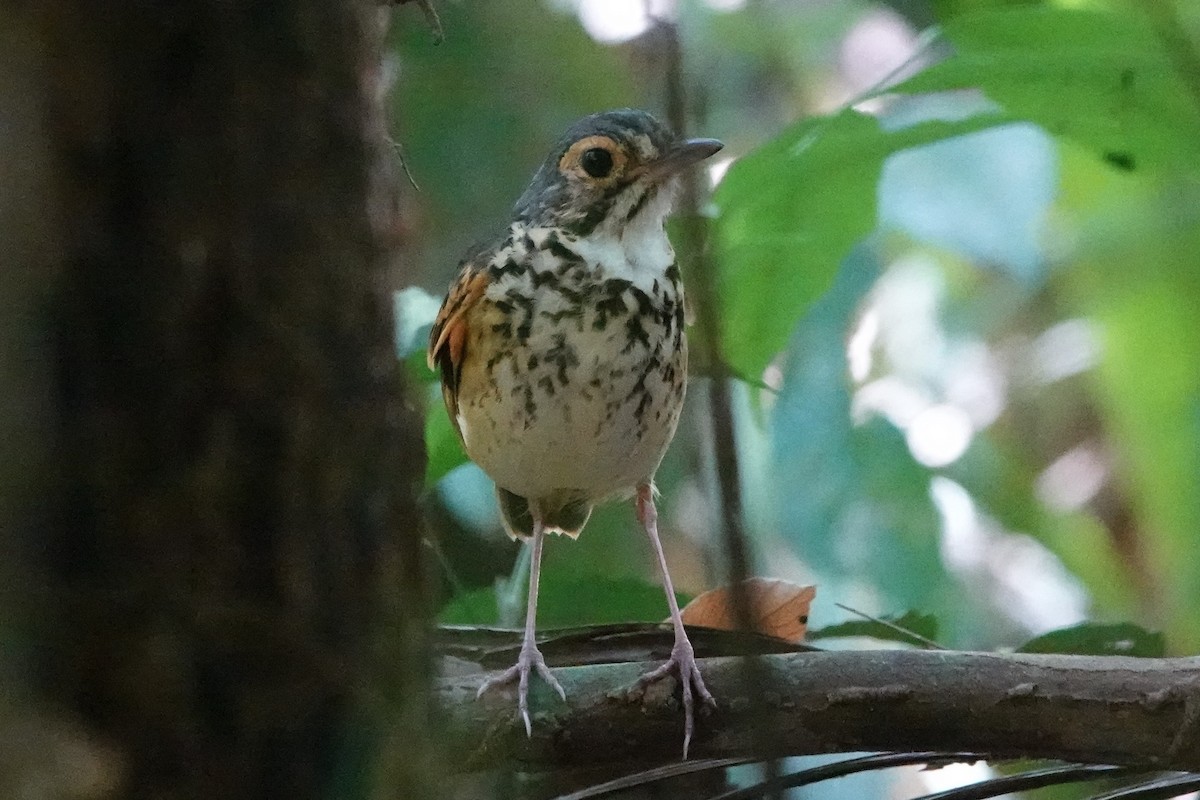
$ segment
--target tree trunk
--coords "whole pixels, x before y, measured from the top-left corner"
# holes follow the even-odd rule
[[[27,657],[9,662],[36,696],[47,698],[97,767],[97,781],[71,791],[137,797],[316,797],[368,782],[396,796],[424,796],[427,667],[417,496],[424,463],[419,419],[404,397],[391,344],[388,257],[397,219],[381,98],[379,11],[347,0],[90,4],[76,0],[56,0],[35,11],[16,6],[3,14],[19,26],[3,72],[39,96],[44,112],[24,144],[52,143],[25,185],[40,217],[0,216],[6,234],[29,240],[30,257],[3,265],[23,307],[5,342],[29,368],[29,383],[4,395],[38,408],[23,454],[43,471],[4,511],[18,531],[12,552],[34,554],[19,564],[29,602],[6,596],[5,612],[29,620]],[[391,740],[389,760],[378,760],[379,743]]]

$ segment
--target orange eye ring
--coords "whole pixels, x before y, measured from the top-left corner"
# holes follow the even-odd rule
[[[610,137],[602,135],[591,135],[583,138],[573,143],[559,160],[558,169],[562,174],[579,178],[592,183],[609,183],[623,174],[627,163],[627,156],[618,143]]]

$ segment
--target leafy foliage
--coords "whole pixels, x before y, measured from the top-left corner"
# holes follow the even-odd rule
[[[934,615],[911,610],[899,615],[884,615],[877,620],[853,619],[810,631],[808,637],[812,640],[846,637],[868,637],[883,641],[893,641],[923,647],[929,646],[928,641],[936,641],[938,634],[938,622]]]
[[[954,54],[894,88],[894,92],[917,93],[979,88],[1016,117],[1036,121],[1051,133],[1086,144],[1104,161],[1116,169],[1130,171],[1146,167],[1195,170],[1200,164],[1200,140],[1194,135],[1200,124],[1200,113],[1147,19],[1139,14],[1044,6],[988,9],[956,17],[944,24],[940,32],[953,45]]]
[[[1047,653],[1093,655],[1118,655],[1144,657],[1162,657],[1166,651],[1163,634],[1149,632],[1139,626],[1130,623],[1112,624],[1086,623],[1053,631],[1041,635],[1027,642],[1015,651],[1023,653]]]
[[[939,1],[930,6],[940,25],[921,59],[946,56],[901,82],[862,93],[871,103],[780,125],[805,112],[834,41],[876,7],[853,3],[801,10],[757,3],[727,15],[684,3],[687,63],[711,94],[710,120],[696,133],[719,136],[737,158],[715,191],[712,233],[724,357],[734,372],[756,386],[770,365],[784,376],[782,388],[738,420],[749,519],[763,548],[785,544],[820,576],[823,598],[865,589],[884,608],[922,607],[937,615],[946,644],[985,647],[1019,640],[1056,601],[1008,608],[997,552],[1019,540],[1049,555],[1086,609],[1119,620],[1154,609],[1174,648],[1200,647],[1200,624],[1189,611],[1200,602],[1200,561],[1191,557],[1200,514],[1200,317],[1194,253],[1200,250],[1200,111],[1177,59],[1139,5]],[[627,104],[655,108],[654,42],[607,49],[587,40],[573,19],[528,2],[521,8],[545,27],[524,25],[521,10],[450,6],[448,47],[434,56],[416,39],[402,43],[412,77],[401,100],[413,132],[405,143],[418,177],[440,175],[429,190],[431,285],[444,285],[456,251],[501,220],[544,145],[568,119],[597,107]],[[869,407],[863,389],[902,376],[923,403],[966,408],[955,349],[979,351],[999,384],[995,410],[971,417],[969,447],[947,463],[927,464],[913,456],[911,418]],[[928,315],[936,335],[906,346],[879,332],[865,377],[847,369],[847,338],[876,300],[911,290],[911,262],[934,296]],[[626,514],[600,514],[584,538],[550,557],[546,573],[578,585],[611,566],[634,581],[646,554]],[[687,420],[659,476],[667,506],[680,487],[708,486],[711,468],[695,423]],[[1079,323],[1096,337],[1095,356],[1075,371],[1047,378],[1042,362],[1057,355],[1046,334],[1062,323]],[[1078,452],[1099,453],[1101,482],[1069,503],[1052,497],[1050,467]],[[432,482],[464,459],[433,394],[427,434]],[[958,487],[977,538],[951,554],[946,504],[930,492],[935,480]],[[566,592],[543,604],[547,614],[580,623],[607,618],[608,593],[580,605]],[[709,537],[713,521],[689,506],[689,530]],[[553,77],[536,81],[541,53],[558,60]],[[484,119],[471,114],[497,97],[515,98]],[[646,593],[646,609],[661,614],[661,599]],[[421,380],[433,378],[412,353]],[[909,297],[908,316],[926,313]]]
[[[415,286],[394,293],[393,305],[397,357],[405,364],[406,372],[415,383],[434,383],[438,376],[426,364],[426,350],[430,329],[437,312],[440,300]],[[429,412],[426,416],[424,437],[427,457],[425,480],[426,486],[432,486],[452,470],[465,463],[467,459],[447,415],[443,409],[440,392],[433,390],[427,395]]]
[[[425,478],[427,487],[433,485],[452,470],[468,462],[467,457],[450,422],[449,417],[442,405],[440,393],[430,400],[430,410],[426,417],[425,436],[427,459]]]
[[[831,286],[836,270],[853,245],[874,228],[876,188],[885,159],[901,150],[999,124],[1005,118],[998,115],[955,122],[931,121],[889,131],[874,117],[847,108],[833,116],[802,121],[751,155],[736,162],[720,185],[714,199],[719,211],[714,227],[726,360],[738,374],[755,377],[782,348],[806,309]]]
[[[539,615],[539,629],[623,622],[660,622],[667,617],[667,603],[661,588],[637,579],[616,577],[594,573],[570,574],[557,570],[546,570],[541,579],[539,602],[544,609]],[[439,621],[445,624],[495,625],[499,616],[495,587],[484,587],[455,597],[440,613]],[[678,603],[685,606],[689,599],[686,595],[677,594]]]
[[[980,88],[997,106],[959,104],[967,119],[896,130],[852,110],[802,122],[733,167],[716,194],[727,357],[741,374],[755,374],[785,345],[798,316],[808,314],[786,349],[784,390],[772,416],[782,525],[813,565],[839,573],[870,574],[873,585],[893,588],[892,602],[938,602],[955,596],[936,553],[911,547],[935,527],[930,519],[899,539],[884,510],[908,474],[915,490],[898,520],[913,520],[912,509],[931,510],[919,487],[930,471],[912,461],[902,444],[874,462],[866,455],[889,438],[888,424],[878,420],[859,426],[849,422],[852,398],[839,335],[853,325],[857,303],[873,283],[861,283],[858,296],[836,283],[825,297],[845,310],[834,316],[814,298],[851,246],[869,231],[881,169],[922,151],[912,148],[945,135],[1029,119],[1057,138],[1068,159],[1057,213],[1040,222],[1083,224],[1076,262],[1061,266],[1048,292],[1066,291],[1067,305],[1100,322],[1107,334],[1099,373],[1102,407],[1115,425],[1116,442],[1139,456],[1130,484],[1158,521],[1142,531],[1176,539],[1150,556],[1185,551],[1199,523],[1196,488],[1175,479],[1196,473],[1200,351],[1193,346],[1199,325],[1183,298],[1196,297],[1195,272],[1174,259],[1195,249],[1196,214],[1170,215],[1154,193],[1200,166],[1196,104],[1147,20],[1136,14],[1025,6],[963,13],[946,23],[941,32],[954,55],[875,96],[925,102],[920,93]],[[1034,491],[1044,452],[1027,453],[1024,431],[1003,426],[979,439],[951,471],[987,512],[1034,534],[1086,578],[1107,589],[1097,602],[1117,608],[1131,570],[1083,518],[1046,510]],[[1168,582],[1168,609],[1196,601],[1194,559],[1176,557],[1153,566]],[[995,214],[928,240],[976,259],[989,255],[980,238],[1003,219]],[[971,161],[952,162],[940,153],[911,174],[916,179],[937,174],[936,191],[945,192],[951,169],[971,180]],[[959,600],[945,607],[953,629],[976,624],[978,609]],[[1031,225],[1008,234],[1030,240],[1044,263],[1050,256],[1047,234]],[[963,321],[984,335],[1015,318],[1003,315]],[[1013,291],[993,282],[992,297],[1020,303],[1038,283]],[[1174,615],[1181,641],[1196,641],[1195,623]],[[1020,281],[1043,274],[1037,264],[1010,271]],[[931,231],[900,217],[912,237],[931,237]],[[1164,379],[1147,388],[1144,368]],[[1129,270],[1129,262],[1155,265],[1147,270]]]

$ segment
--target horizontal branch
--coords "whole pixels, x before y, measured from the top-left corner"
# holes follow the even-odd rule
[[[744,664],[741,658],[713,658],[702,660],[702,671],[719,707],[699,717],[691,751],[693,758],[752,757],[757,759],[828,752],[933,750],[981,752],[996,757],[1046,758],[1200,771],[1200,658],[1168,659],[888,650],[810,652],[762,656],[763,701],[754,703],[744,681]],[[648,664],[618,663],[555,669],[568,697],[565,704],[534,675],[532,682],[533,737],[529,740],[516,718],[513,691],[495,689],[476,702],[475,693],[484,675],[442,679],[438,690],[450,755],[462,772],[518,763],[533,771],[612,763],[661,763],[680,759],[683,724],[675,681],[667,680],[642,692],[630,688]]]

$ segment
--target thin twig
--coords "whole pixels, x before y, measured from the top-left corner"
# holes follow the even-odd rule
[[[718,365],[722,363],[714,269],[708,254],[706,226],[700,212],[700,192],[694,173],[683,176],[680,208],[684,216],[682,249],[690,263],[690,289],[696,298],[698,325],[692,329],[708,362],[715,366],[709,382],[712,431],[717,472],[722,539],[728,560],[728,582],[731,586],[734,616],[740,629],[753,630],[753,618],[745,587],[750,571],[744,532],[739,460],[736,444],[732,406],[727,377]],[[675,27],[668,24],[670,56],[668,60],[667,87],[668,120],[679,136],[684,135],[687,125],[681,49]]]
[[[421,190],[414,177],[408,165],[401,143],[397,140],[389,138],[388,142],[392,148],[400,164],[405,175],[409,182],[416,191],[420,192]]]
[[[867,620],[884,626],[901,633],[925,644],[932,649],[945,650],[950,649],[915,632],[887,620],[875,617],[851,607],[840,603],[834,603],[834,605],[843,610],[861,617]]]
[[[750,560],[747,552],[735,427],[728,376],[720,365],[725,363],[722,353],[715,270],[708,249],[706,221],[701,214],[701,193],[694,170],[683,175],[680,207],[684,215],[683,250],[690,262],[690,287],[697,302],[698,340],[706,362],[714,367],[708,386],[722,538],[727,558],[727,581],[732,587],[732,608],[737,628],[748,632],[754,629],[751,605],[745,587],[750,574]],[[677,25],[661,22],[668,50],[666,82],[668,121],[678,136],[685,136],[687,128],[687,110],[682,51]],[[744,662],[750,697],[755,702],[762,703],[765,678],[761,665],[755,657],[745,656]],[[778,763],[772,759],[763,765],[768,781],[778,775]]]
[[[439,542],[427,536],[423,536],[421,540],[423,546],[433,555],[443,574],[450,584],[456,597],[465,595],[469,591],[446,556]]]

